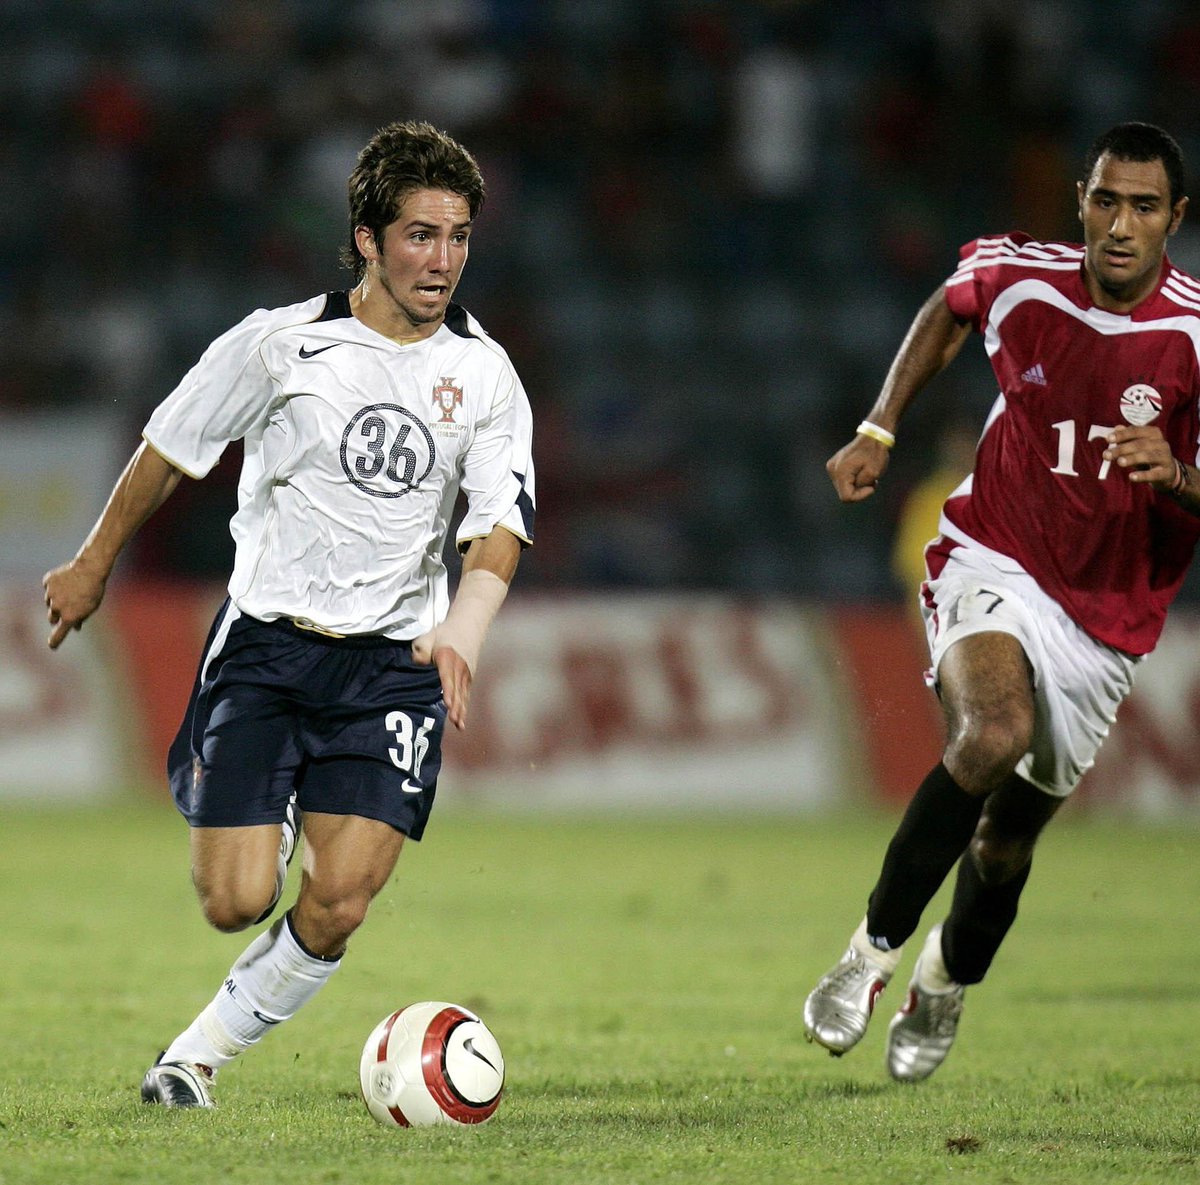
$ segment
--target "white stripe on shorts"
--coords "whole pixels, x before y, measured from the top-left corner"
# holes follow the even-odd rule
[[[198,681],[202,683],[206,680],[209,666],[213,658],[221,652],[233,623],[240,618],[241,614],[239,610],[230,599],[221,620],[214,633],[212,643],[204,657]]]

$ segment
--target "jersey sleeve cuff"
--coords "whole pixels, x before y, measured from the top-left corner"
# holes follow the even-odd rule
[[[503,529],[515,537],[523,550],[533,545],[533,540],[505,523],[497,523],[491,530],[484,532],[476,532],[469,535],[459,536],[456,540],[456,549],[459,554],[464,554],[473,542],[480,539],[485,539],[497,529]]]
[[[148,446],[166,462],[193,480],[200,480],[207,476],[208,470],[201,472],[183,464],[166,451],[143,431],[142,438]]]

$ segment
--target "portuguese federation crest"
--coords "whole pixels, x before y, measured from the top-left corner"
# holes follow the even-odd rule
[[[454,416],[455,409],[462,405],[463,395],[462,389],[454,385],[454,377],[442,377],[438,386],[433,389],[433,401],[435,409],[441,412],[439,423],[456,423]]]

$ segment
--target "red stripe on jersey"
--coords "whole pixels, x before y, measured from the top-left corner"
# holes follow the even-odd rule
[[[927,578],[920,586],[920,596],[925,608],[933,614],[935,633],[938,628],[938,617],[934,599],[930,590],[930,582],[939,579],[952,551],[960,545],[956,541],[940,535],[927,545],[924,553]]]
[[[1050,261],[1023,257],[1001,256],[994,258],[982,259],[969,261],[961,267],[946,281],[947,285],[959,283],[972,278],[977,271],[987,268],[998,267],[1021,268],[1031,270],[1076,273],[1080,265],[1077,260]]]
[[[976,249],[968,255],[964,254],[958,266],[958,272],[972,270],[977,266],[1008,261],[1027,263],[1031,266],[1046,264],[1056,267],[1075,265],[1083,260],[1084,250],[1068,244],[1040,243],[1018,236],[1001,239],[979,239],[974,245]]]
[[[1187,274],[1175,268],[1171,268],[1169,275],[1169,280],[1178,284],[1184,289],[1191,289],[1199,299],[1200,297],[1200,282]]]
[[[1177,285],[1170,280],[1162,286],[1162,295],[1183,307],[1192,310],[1200,310],[1200,292],[1194,292]]]

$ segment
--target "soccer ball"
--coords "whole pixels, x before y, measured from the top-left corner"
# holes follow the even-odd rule
[[[360,1085],[365,1104],[372,1117],[385,1126],[424,1126],[438,1124],[475,1124],[485,1122],[498,1107],[504,1082],[504,1061],[495,1037],[478,1017],[461,1006],[443,1002],[430,1001],[411,1004],[387,1016],[376,1026],[365,1043],[360,1063]]]

